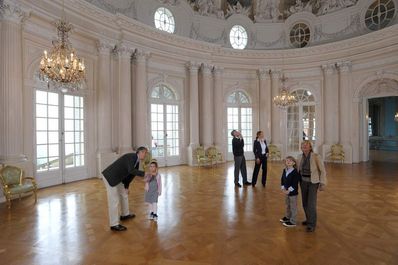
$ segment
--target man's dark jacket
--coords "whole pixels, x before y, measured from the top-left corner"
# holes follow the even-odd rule
[[[138,170],[138,164],[137,162],[138,158],[136,153],[127,153],[119,158],[106,168],[102,173],[107,180],[110,186],[114,187],[123,181],[125,188],[128,188],[130,183],[134,178],[136,176],[144,176],[145,172]]]

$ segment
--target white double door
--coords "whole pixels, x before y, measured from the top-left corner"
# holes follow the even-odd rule
[[[36,177],[40,187],[45,187],[87,178],[88,176],[86,163],[85,132],[85,121],[84,100],[82,96],[68,95],[59,93],[37,90],[35,96],[35,151]]]
[[[180,157],[180,141],[179,118],[179,107],[175,104],[159,104],[151,103],[151,128],[152,144],[151,149],[152,157],[157,160],[160,166],[169,166],[181,164]]]

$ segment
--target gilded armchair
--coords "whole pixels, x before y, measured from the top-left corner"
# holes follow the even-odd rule
[[[340,144],[333,144],[331,147],[330,151],[327,154],[327,156],[328,160],[333,161],[339,161],[342,163],[343,163],[345,158],[345,154],[343,146]]]
[[[213,163],[217,165],[218,162],[222,162],[222,155],[220,151],[214,146],[211,146],[207,148],[205,153],[208,159],[211,164],[212,166],[213,164]]]
[[[281,152],[276,145],[270,144],[268,145],[269,153],[269,160],[281,160]]]
[[[200,167],[201,165],[208,164],[210,161],[206,154],[205,150],[203,146],[200,146],[195,149],[195,153],[198,166]]]
[[[33,177],[24,177],[24,173],[22,169],[14,166],[7,165],[0,169],[0,181],[2,186],[3,192],[7,200],[8,208],[11,208],[11,202],[12,196],[17,195],[21,198],[21,194],[29,192],[33,192],[35,196],[35,204],[37,201],[37,185]]]

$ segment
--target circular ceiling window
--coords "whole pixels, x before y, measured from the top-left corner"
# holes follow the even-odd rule
[[[248,36],[246,31],[243,27],[239,25],[236,25],[232,27],[230,33],[230,40],[231,46],[235,49],[243,49],[246,47],[248,40]]]
[[[174,18],[170,10],[166,8],[162,7],[161,7],[156,10],[154,17],[155,27],[160,30],[165,31],[169,33],[174,33],[175,27],[175,23]]]
[[[393,19],[395,12],[395,8],[394,1],[392,0],[377,0],[370,5],[365,14],[365,24],[367,28],[373,31],[381,29],[387,26]]]
[[[302,23],[296,23],[292,28],[289,35],[291,45],[296,48],[302,48],[307,46],[310,40],[310,29],[306,24]]]

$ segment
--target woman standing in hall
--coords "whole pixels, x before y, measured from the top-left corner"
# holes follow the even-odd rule
[[[253,146],[253,150],[255,157],[255,166],[252,177],[252,186],[254,187],[256,184],[259,171],[261,165],[262,171],[262,183],[263,187],[265,187],[267,178],[267,159],[269,152],[267,145],[267,143],[264,137],[264,133],[262,131],[258,131],[256,135],[256,140],[254,140]]]
[[[301,143],[301,149],[303,153],[298,157],[297,162],[299,172],[302,176],[300,185],[301,189],[302,198],[302,202],[306,217],[306,220],[302,224],[307,226],[307,232],[314,232],[316,227],[317,221],[317,212],[316,208],[317,202],[317,192],[323,190],[327,183],[326,174],[324,163],[320,155],[314,153],[311,142],[306,140]]]

